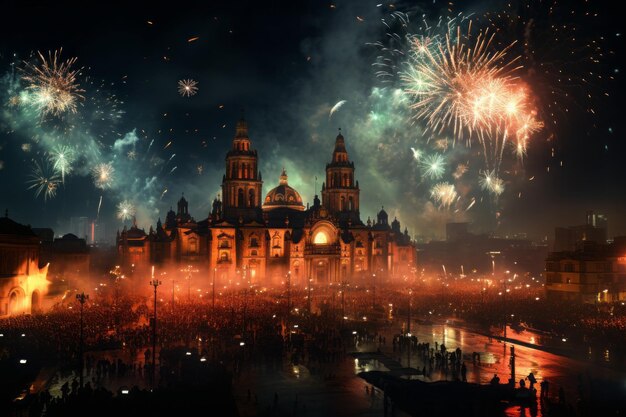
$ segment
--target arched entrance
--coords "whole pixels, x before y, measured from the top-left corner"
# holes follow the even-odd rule
[[[8,311],[8,315],[13,315],[17,314],[21,312],[22,296],[22,295],[19,290],[16,289],[12,291],[11,292],[9,296]]]
[[[40,296],[39,291],[36,290],[32,292],[31,299],[31,313],[33,314],[39,312],[41,307],[40,306]]]

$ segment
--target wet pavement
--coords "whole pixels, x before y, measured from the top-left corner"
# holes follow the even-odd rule
[[[244,371],[234,379],[236,398],[241,417],[261,415],[284,416],[378,416],[383,416],[383,393],[377,389],[373,395],[366,392],[366,385],[370,389],[370,385],[360,378],[356,377],[354,361],[346,358],[337,362],[325,364],[312,373],[303,365],[295,366],[284,361],[282,370],[276,371],[261,367],[254,368]],[[250,397],[247,396],[250,389]]]
[[[444,324],[422,325],[413,323],[410,332],[417,337],[419,343],[430,343],[430,347],[435,347],[435,342],[444,344],[449,352],[459,347],[462,351],[463,359],[466,364],[468,381],[487,385],[496,373],[500,378],[501,383],[505,383],[510,376],[510,346],[515,345],[516,365],[515,381],[519,382],[532,372],[537,380],[536,388],[539,396],[539,383],[546,378],[550,382],[549,397],[556,397],[560,386],[564,388],[566,401],[573,403],[578,396],[579,374],[583,379],[585,385],[590,378],[608,380],[621,385],[626,396],[626,373],[593,363],[566,357],[516,343],[504,342],[464,329]],[[402,321],[396,321],[390,326],[379,331],[387,340],[386,345],[372,344],[370,348],[374,350],[378,348],[384,353],[399,361],[404,366],[408,365],[407,351],[394,353],[392,343],[393,335],[401,333]],[[451,380],[452,376],[441,371],[433,371],[428,377],[423,379],[427,381]],[[421,370],[424,364],[415,352],[411,356],[410,365]],[[517,338],[532,340],[534,336],[521,332],[516,334]],[[472,352],[480,353],[480,363],[472,363]],[[520,415],[517,407],[507,410],[507,415]]]
[[[401,332],[402,321],[398,321],[378,330],[386,339],[386,344],[372,343],[356,343],[353,348],[347,347],[346,351],[371,352],[379,349],[388,358],[360,362],[348,354],[336,362],[322,364],[310,369],[302,365],[294,366],[285,360],[279,370],[267,366],[247,364],[239,374],[235,374],[233,380],[234,392],[241,417],[261,415],[282,416],[383,416],[383,394],[379,389],[371,396],[370,385],[356,375],[361,371],[399,369],[408,365],[407,352],[394,352],[392,344],[393,335]],[[460,347],[466,364],[468,381],[487,384],[497,372],[503,384],[509,377],[510,344],[468,330],[443,324],[423,325],[412,324],[411,331],[418,339],[419,343],[429,342],[432,348],[435,343],[444,343],[449,352]],[[578,375],[607,379],[622,385],[626,391],[626,374],[612,369],[587,362],[557,355],[530,347],[515,344],[516,362],[516,382],[533,372],[539,384],[544,379],[550,380],[550,396],[556,396],[559,387],[563,385],[567,402],[574,402],[578,391]],[[130,373],[124,377],[107,377],[94,382],[95,375],[89,373],[84,379],[115,391],[124,386],[138,385],[145,387],[147,382],[144,375]],[[60,395],[60,386],[68,380],[70,384],[75,375],[54,375],[54,369],[46,369],[34,384],[40,389],[47,385],[53,395]],[[438,380],[452,379],[452,375],[434,370],[428,377],[414,376],[413,378],[433,381]],[[119,357],[128,362],[130,358],[126,351],[111,351],[96,356],[112,359]],[[424,365],[417,354],[412,353],[410,366],[421,370]],[[480,363],[472,363],[472,352],[480,352]],[[519,410],[511,408],[506,414],[520,416]],[[519,338],[530,337],[520,332]]]

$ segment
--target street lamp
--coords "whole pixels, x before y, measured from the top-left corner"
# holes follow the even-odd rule
[[[83,311],[84,303],[89,299],[89,295],[82,292],[76,295],[76,299],[79,301],[80,305],[80,364],[80,368],[79,366],[80,372],[79,376],[80,382],[80,387],[83,387],[83,365],[84,359],[83,361],[84,349],[84,330]]]
[[[152,355],[152,382],[154,388],[155,382],[156,360],[156,353],[157,321],[157,287],[162,284],[162,282],[154,278],[154,265],[152,268],[152,279],[150,283],[154,288],[154,305],[153,328],[153,338],[152,342],[153,346]]]
[[[375,308],[376,298],[376,274],[374,273],[372,274],[373,280],[372,278],[373,287],[372,306],[372,310],[376,309]]]

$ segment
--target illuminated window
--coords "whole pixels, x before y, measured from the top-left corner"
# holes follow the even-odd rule
[[[326,233],[322,231],[321,231],[317,233],[314,238],[314,244],[319,245],[328,244],[328,237]]]

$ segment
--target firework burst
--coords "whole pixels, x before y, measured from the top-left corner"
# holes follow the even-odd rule
[[[498,172],[505,144],[510,140],[520,143],[525,151],[529,136],[544,126],[536,118],[529,89],[525,87],[517,77],[519,56],[509,57],[509,51],[517,42],[511,43],[503,47],[497,47],[493,34],[486,29],[473,36],[471,32],[472,26],[471,20],[465,30],[450,21],[444,34],[432,36],[420,35],[409,35],[407,58],[399,74],[404,91],[411,99],[414,120],[424,123],[427,134],[438,135],[450,132],[456,140],[471,145],[472,139],[476,139],[482,145],[486,168]],[[441,149],[440,141],[436,141],[435,146]]]
[[[178,82],[178,91],[181,96],[186,97],[190,97],[197,94],[198,88],[198,82],[194,80],[190,79],[183,79]]]
[[[497,197],[504,192],[504,183],[502,179],[498,177],[494,171],[481,171],[479,181],[481,188]]]
[[[117,206],[117,218],[123,220],[123,221],[131,219],[135,215],[136,211],[135,207],[129,200],[125,200],[120,202]]]
[[[445,171],[445,167],[446,163],[443,155],[439,154],[433,154],[425,157],[422,162],[423,174],[431,179],[435,180],[440,179],[444,175]]]
[[[55,170],[50,168],[43,160],[41,163],[35,161],[33,169],[29,177],[30,178],[27,182],[29,185],[28,189],[34,189],[36,198],[43,194],[44,198],[44,201],[55,197],[60,181],[59,177]]]
[[[457,193],[453,184],[450,184],[446,182],[441,182],[432,187],[431,192],[431,198],[438,204],[440,208],[449,208],[453,204],[454,204],[457,198]]]
[[[94,181],[94,185],[98,188],[103,189],[111,188],[112,184],[113,184],[114,170],[113,166],[109,163],[101,163],[92,168],[92,177]]]
[[[70,147],[61,145],[54,148],[50,154],[50,158],[53,165],[54,170],[61,175],[62,182],[65,183],[65,176],[70,173],[73,169],[72,163],[74,162],[75,158],[75,151]]]
[[[38,61],[34,63],[25,62],[25,66],[22,70],[22,80],[26,82],[29,94],[20,99],[20,103],[24,102],[33,105],[43,117],[50,115],[58,117],[68,112],[75,113],[77,109],[77,103],[84,98],[81,94],[85,91],[80,88],[77,78],[81,69],[72,69],[78,58],[71,58],[65,61],[61,59],[62,48],[45,56],[38,51]]]

